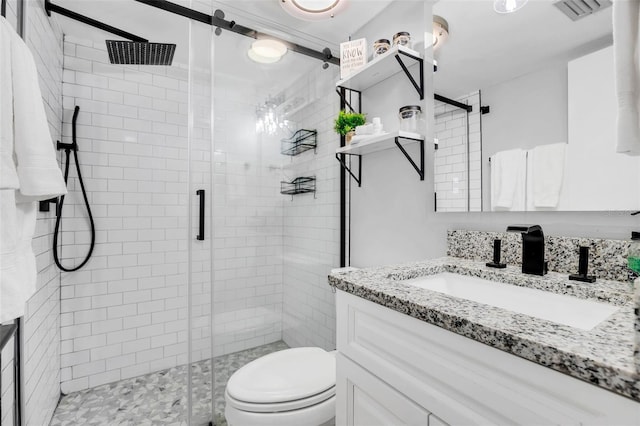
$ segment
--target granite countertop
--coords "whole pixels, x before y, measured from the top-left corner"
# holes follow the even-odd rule
[[[421,320],[545,366],[633,399],[640,402],[640,376],[634,364],[634,310],[632,289],[628,283],[599,279],[595,284],[568,280],[567,274],[551,272],[543,277],[522,274],[518,266],[509,266],[505,269],[487,268],[483,262],[450,257],[425,261],[332,273],[329,277],[329,284],[336,288]],[[449,272],[538,289],[616,305],[621,308],[592,330],[586,331],[483,304],[404,284],[399,281],[442,272]]]

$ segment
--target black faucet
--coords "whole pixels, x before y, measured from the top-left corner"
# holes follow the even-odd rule
[[[544,235],[542,229],[539,225],[514,225],[507,227],[507,232],[518,232],[522,233],[522,272],[526,274],[541,275],[547,274],[547,263],[544,259],[545,254],[544,241]]]

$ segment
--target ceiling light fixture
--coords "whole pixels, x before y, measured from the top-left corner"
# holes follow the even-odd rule
[[[249,58],[258,63],[273,63],[278,62],[287,51],[287,47],[280,41],[272,39],[260,39],[253,42],[248,52]]]
[[[277,62],[282,58],[280,57],[268,57],[262,56],[258,54],[253,50],[249,49],[247,53],[249,58],[255,62],[265,64],[269,64]]]
[[[529,0],[494,0],[494,9],[497,13],[504,14],[511,13],[516,11],[522,8]]]
[[[447,21],[443,18],[437,15],[433,15],[433,30],[432,34],[433,38],[433,49],[436,50],[445,42],[449,35],[449,26]]]
[[[345,9],[348,0],[278,0],[282,8],[291,15],[297,18],[305,20],[320,20],[333,18],[338,13]]]

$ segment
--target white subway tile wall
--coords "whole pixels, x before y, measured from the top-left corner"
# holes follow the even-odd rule
[[[263,100],[249,82],[217,73],[214,94],[215,104],[214,149],[213,160],[214,178],[213,201],[214,250],[213,259],[214,287],[214,355],[218,356],[277,341],[282,339],[282,291],[283,197],[279,192],[280,187],[282,156],[279,149],[280,138],[256,134],[255,124],[256,120],[255,109]]]
[[[195,130],[191,133],[192,165],[192,188],[189,187],[188,70],[179,66],[165,67],[110,65],[104,45],[66,36],[65,42],[64,101],[64,141],[71,142],[71,119],[75,105],[80,107],[77,123],[80,164],[96,226],[96,244],[92,258],[79,272],[63,273],[61,287],[61,386],[63,392],[71,392],[187,363],[187,324],[188,246],[195,237],[196,229],[189,230],[188,199],[191,191],[196,204],[195,188],[209,189],[210,103],[206,86],[208,78],[192,75]],[[210,356],[210,242],[205,240],[193,248],[194,311],[192,332],[194,337],[194,362]],[[77,265],[89,248],[89,226],[76,174],[71,172],[70,188],[74,190],[65,201],[62,224],[63,262],[67,265]],[[194,203],[193,222],[197,226],[197,209]]]
[[[54,212],[39,213],[33,244],[38,269],[37,292],[27,303],[23,332],[24,336],[23,358],[24,376],[23,404],[24,410],[23,417],[27,424],[44,424],[51,418],[59,397],[59,331],[60,327],[59,274],[53,262],[51,247],[54,222]],[[39,82],[53,140],[60,139],[62,118],[62,32],[55,19],[48,18],[40,2],[26,2],[28,22],[26,30],[27,41],[34,55],[39,72]]]
[[[437,200],[437,211],[442,212],[452,212],[481,211],[481,135],[480,92],[475,92],[455,100],[472,106],[473,110],[468,115],[468,130],[467,126],[467,113],[463,110],[456,107],[439,102],[435,107],[435,134],[438,141],[438,148],[435,154],[435,170],[434,175]]]
[[[260,94],[246,82],[229,76],[216,75],[214,145],[214,299],[215,355],[221,355],[284,339],[289,346],[318,346],[328,349],[335,348],[335,312],[333,296],[326,280],[330,269],[339,266],[339,167],[335,159],[335,150],[339,145],[339,137],[332,132],[332,120],[337,114],[339,102],[331,86],[337,77],[335,70],[324,71],[316,64],[284,90],[284,105],[292,103],[299,112],[287,117],[292,123],[289,133],[301,128],[318,129],[318,150],[306,152],[294,157],[281,155],[281,138],[291,135],[285,132],[272,136],[255,133],[255,107],[266,100],[267,93]],[[292,196],[280,194],[280,181],[290,181],[302,175],[316,175],[318,193]]]
[[[22,417],[24,424],[48,424],[58,402],[60,390],[60,361],[59,346],[60,308],[59,275],[53,263],[51,247],[54,222],[54,212],[38,213],[35,234],[32,242],[38,272],[36,286],[37,292],[27,303],[22,325],[22,372],[23,377],[22,400]],[[62,58],[63,34],[56,20],[46,16],[43,2],[26,2],[25,40],[34,57],[38,72],[40,87],[53,141],[61,138],[62,86]],[[13,402],[13,343],[9,342],[2,354],[2,388],[0,392],[2,399],[2,411],[0,422],[1,426],[13,424],[14,413],[10,407]],[[10,0],[7,4],[7,19],[17,30],[17,1]]]
[[[307,346],[317,346],[329,350],[335,349],[335,299],[327,280],[330,269],[339,267],[340,193],[340,167],[335,158],[335,151],[339,146],[340,138],[333,130],[333,122],[339,111],[339,99],[332,87],[338,76],[338,70],[334,67],[324,70],[319,66],[315,66],[285,91],[290,99],[299,98],[310,103],[291,117],[299,128],[317,130],[317,152],[310,150],[284,161],[283,174],[288,180],[301,176],[316,176],[316,194],[303,194],[290,197],[284,195],[284,215],[283,219],[284,249],[283,339],[290,347]]]

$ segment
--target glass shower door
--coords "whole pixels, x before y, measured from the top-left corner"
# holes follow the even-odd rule
[[[330,268],[338,266],[339,188],[337,184],[339,168],[334,156],[340,138],[333,133],[331,122],[339,106],[333,85],[337,78],[337,67],[325,69],[322,62],[290,51],[277,63],[261,64],[250,59],[248,51],[255,39],[224,30],[219,37],[214,37],[212,174],[213,188],[212,272],[214,340],[214,418],[224,425],[226,383],[235,371],[255,359],[272,352],[299,346],[317,346],[331,351],[335,346],[333,296],[326,280]],[[274,29],[226,2],[218,5],[230,19],[256,30],[273,33]],[[282,186],[299,178],[312,178],[317,184],[316,191],[292,194]],[[292,137],[300,130],[309,135],[309,150],[291,149]]]
[[[212,352],[212,226],[213,226],[211,205],[212,193],[211,177],[212,139],[212,84],[211,61],[213,28],[206,24],[190,21],[190,41],[188,95],[188,155],[189,167],[188,178],[189,196],[188,277],[189,275],[187,326],[189,349],[189,391],[190,425],[196,426],[207,425],[213,422],[212,390],[213,386]],[[209,2],[192,1],[190,6],[209,14],[214,14]]]

